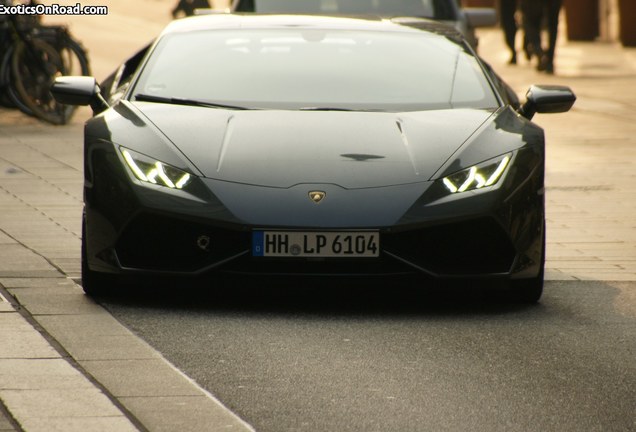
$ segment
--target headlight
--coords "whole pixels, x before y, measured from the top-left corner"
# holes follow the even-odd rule
[[[119,148],[128,166],[136,177],[141,181],[168,187],[172,189],[182,189],[191,181],[191,175],[184,171],[159,161],[150,158],[122,147]]]
[[[512,157],[508,154],[458,172],[444,178],[442,182],[451,193],[456,193],[474,190],[494,185],[501,179]]]

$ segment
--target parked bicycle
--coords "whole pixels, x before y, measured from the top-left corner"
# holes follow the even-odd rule
[[[58,75],[90,75],[90,67],[86,51],[78,41],[74,40],[65,26],[42,25],[38,16],[1,15],[0,20],[0,67],[0,103],[6,106],[16,107],[27,114],[32,115],[53,124],[66,124],[73,114],[75,107],[59,104],[50,94],[50,86]]]

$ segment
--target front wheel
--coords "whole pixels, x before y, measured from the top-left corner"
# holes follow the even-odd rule
[[[110,291],[112,292],[117,283],[116,276],[91,270],[88,264],[86,241],[86,233],[85,222],[82,227],[81,252],[81,280],[82,287],[85,293],[90,296],[97,296],[102,295]]]
[[[544,274],[546,251],[546,227],[544,221],[543,228],[540,264],[540,270],[537,276],[533,278],[514,280],[510,282],[510,293],[513,300],[519,303],[532,304],[537,303],[540,299],[542,295],[544,286]]]

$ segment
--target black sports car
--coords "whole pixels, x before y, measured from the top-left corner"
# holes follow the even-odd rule
[[[567,87],[531,87],[524,105],[516,106],[498,77],[478,58],[459,33],[442,24],[424,20],[406,25],[380,19],[376,20],[331,17],[209,15],[172,22],[151,47],[126,63],[109,83],[108,98],[103,98],[93,77],[60,77],[52,91],[62,103],[90,104],[96,114],[85,127],[85,197],[82,274],[84,291],[92,294],[108,288],[108,277],[141,274],[195,275],[228,273],[294,275],[419,275],[433,279],[492,278],[509,281],[521,301],[537,301],[542,293],[545,242],[544,203],[544,133],[529,120],[537,112],[564,112],[576,99]]]

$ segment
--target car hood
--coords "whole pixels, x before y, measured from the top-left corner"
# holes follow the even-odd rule
[[[162,133],[208,178],[224,181],[280,188],[288,188],[298,184],[334,184],[347,189],[379,187],[428,181],[462,144],[492,115],[491,111],[466,109],[392,113],[326,111],[251,110],[242,111],[136,102],[135,107]]]

